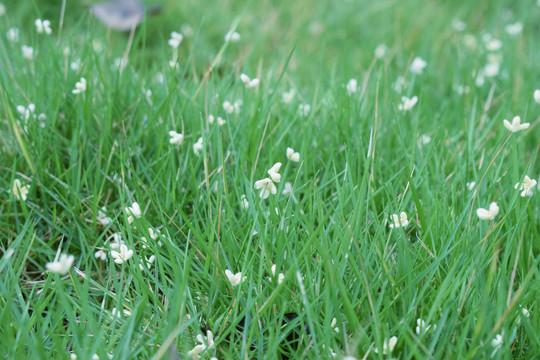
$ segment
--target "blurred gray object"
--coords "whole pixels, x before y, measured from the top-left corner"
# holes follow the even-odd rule
[[[129,31],[140,24],[144,19],[147,12],[146,7],[138,0],[113,0],[90,5],[90,10],[94,16],[108,27],[117,31]],[[159,13],[162,9],[161,6],[154,6],[148,9],[148,14],[150,15]]]

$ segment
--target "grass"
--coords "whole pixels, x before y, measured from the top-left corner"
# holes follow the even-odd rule
[[[527,175],[538,180],[539,122],[540,107],[531,96],[536,88],[540,8],[531,2],[495,1],[318,1],[222,1],[209,4],[189,0],[164,2],[165,12],[144,22],[134,33],[130,48],[128,35],[108,31],[81,6],[69,2],[60,33],[60,5],[53,1],[6,3],[6,14],[0,18],[0,247],[0,353],[5,358],[80,358],[148,359],[187,358],[199,335],[212,330],[216,344],[202,353],[205,359],[292,358],[352,357],[374,359],[534,359],[540,351],[538,303],[540,233],[538,188],[531,197],[524,197],[513,187]],[[488,33],[502,40],[500,73],[478,87],[472,72],[484,67],[489,55],[481,35]],[[275,162],[283,162],[277,194],[263,200],[254,186]],[[181,24],[189,24],[193,31],[178,47],[178,67],[168,66],[174,50],[166,44],[171,31],[180,31]],[[116,233],[135,254],[119,266],[108,252]],[[60,252],[75,255],[75,262],[66,276],[45,271]],[[492,222],[478,219],[475,211],[496,200],[501,210]],[[532,125],[526,130],[511,134],[502,123],[516,115]],[[15,107],[32,103],[47,119],[22,118]],[[51,19],[53,35],[38,34],[32,22],[37,18]],[[389,216],[405,211],[410,222],[406,227],[389,228]],[[239,79],[240,72],[262,79],[258,89],[245,89]],[[419,103],[408,112],[397,111],[402,96],[419,96]],[[137,201],[144,215],[129,224],[124,208]],[[26,201],[17,198],[11,190],[15,179],[30,187]],[[416,55],[428,61],[422,75],[409,72],[409,66]],[[242,39],[237,43],[223,43],[224,34],[236,25]],[[224,273],[228,269],[247,278],[241,285],[232,287]],[[241,100],[240,113],[226,114],[221,104]],[[521,34],[510,36],[504,26],[519,21],[525,26]],[[390,47],[385,58],[374,59],[374,49],[382,42]],[[171,129],[185,134],[181,146],[169,144]],[[395,335],[398,342],[391,353],[383,355],[383,343]],[[103,206],[113,222],[103,227],[96,217]],[[87,90],[79,95],[71,93],[82,76],[87,79]],[[19,42],[10,42],[4,34],[12,27],[19,27]],[[301,153],[299,163],[286,160],[287,146]],[[359,90],[350,96],[345,88],[350,78],[357,78]],[[427,332],[416,334],[417,318],[432,326]],[[22,44],[34,47],[33,60],[22,57]],[[467,23],[464,33],[451,27],[454,17]],[[296,93],[290,104],[282,102],[282,94],[294,88]],[[273,263],[285,278],[280,285],[271,274]],[[209,114],[225,118],[226,125],[209,124]],[[191,147],[202,136],[203,148],[198,157]],[[406,79],[401,92],[393,90],[399,75]],[[281,195],[286,182],[292,183],[293,195]],[[128,310],[132,314],[113,317],[113,308]],[[310,104],[308,116],[299,114],[299,104]],[[127,54],[128,63],[121,72],[117,60]],[[103,262],[93,255],[101,248],[108,254]],[[466,46],[467,34],[476,39],[476,48]],[[498,334],[503,338],[499,349],[491,343]],[[456,85],[468,86],[468,93],[456,92]],[[148,227],[161,232],[153,241]],[[423,144],[420,136],[429,135],[431,142]],[[152,266],[140,268],[153,255]],[[73,71],[70,64],[79,60],[81,65]],[[250,206],[242,207],[243,194]]]

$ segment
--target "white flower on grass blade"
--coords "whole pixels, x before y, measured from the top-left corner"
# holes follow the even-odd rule
[[[497,76],[499,73],[500,68],[500,64],[495,62],[488,62],[484,67],[483,71],[484,75],[488,78],[491,78]]]
[[[256,190],[261,189],[260,196],[261,199],[265,199],[269,197],[270,193],[275,195],[277,193],[277,189],[275,185],[270,178],[264,178],[266,179],[259,180],[255,182],[254,187]]]
[[[227,114],[232,114],[235,110],[234,105],[229,102],[230,101],[225,101],[223,104],[223,108]]]
[[[122,312],[124,316],[129,316],[132,314],[129,310],[125,309],[121,312],[115,307],[113,307],[113,309],[111,311],[111,317],[113,318],[117,318],[115,317],[121,318],[122,316]]]
[[[245,74],[243,72],[240,76],[240,78],[247,90],[258,86],[260,82],[261,81],[257,78],[251,79]]]
[[[509,24],[505,26],[505,30],[509,35],[513,36],[518,35],[522,32],[523,28],[523,24],[521,22],[517,22],[513,24]]]
[[[22,119],[27,120],[31,117],[35,118],[37,116],[34,114],[35,110],[35,104],[31,103],[30,103],[27,108],[22,105],[20,105],[16,106],[16,111],[18,112]]]
[[[48,20],[35,19],[35,25],[38,33],[45,33],[49,36],[52,32],[52,30],[50,26],[50,21]]]
[[[227,42],[232,42],[234,43],[240,41],[241,37],[241,36],[238,32],[234,32],[230,31],[225,35],[224,40]]]
[[[380,44],[375,48],[374,53],[375,57],[378,59],[385,57],[387,54],[389,49],[388,48],[386,44]]]
[[[155,241],[156,240],[160,237],[161,234],[159,230],[154,231],[151,227],[148,227],[148,231],[151,239]],[[147,247],[148,243],[146,237],[141,237],[141,240],[143,244],[142,246],[144,250]],[[157,245],[161,247],[163,245],[161,241],[159,239],[157,242]]]
[[[19,41],[19,29],[14,27],[7,30],[6,37],[10,42],[15,43]]]
[[[145,262],[144,260],[143,262],[146,266],[147,269],[151,270],[152,266],[152,264],[155,260],[155,255],[151,255],[149,258],[145,258]],[[144,268],[143,264],[139,264],[139,267],[141,271],[145,269]]]
[[[339,327],[335,326],[337,325],[337,318],[334,317],[331,322],[330,326],[334,329],[335,332],[339,333]]]
[[[473,182],[468,182],[466,185],[467,189],[470,191],[472,191],[474,188],[476,184],[475,181],[471,181]]]
[[[402,103],[398,105],[398,110],[401,111],[405,112],[409,111],[415,106],[418,101],[418,97],[416,96],[411,97],[413,98],[407,98],[409,97],[402,96]]]
[[[383,343],[383,345],[382,354],[385,355],[392,352],[394,349],[397,343],[397,339],[398,340],[396,336],[394,336],[389,339],[385,339]],[[379,353],[379,349],[375,347],[374,351],[375,353]]]
[[[96,219],[102,226],[107,226],[112,223],[112,219],[111,218],[106,216],[106,207],[102,207],[100,211],[99,209],[98,212]]]
[[[281,162],[278,162],[274,164],[267,172],[270,176],[270,177],[274,182],[279,183],[281,178],[281,175],[277,172],[279,171],[282,164]]]
[[[296,93],[294,89],[291,89],[287,92],[283,92],[281,101],[285,104],[290,104],[294,98],[294,97]]]
[[[536,103],[540,104],[540,89],[538,89],[534,91],[533,97]]]
[[[409,224],[409,222],[407,218],[407,214],[405,212],[401,212],[399,216],[397,214],[393,214],[392,217],[392,221],[394,222],[389,224],[390,228],[394,228],[405,227]]]
[[[201,136],[197,141],[197,142],[193,144],[193,152],[196,154],[194,155],[200,156],[200,153],[203,149],[203,140]]]
[[[248,210],[249,204],[249,203],[246,197],[246,195],[242,194],[244,195],[241,195],[240,199],[241,203],[241,207],[246,210],[247,208]]]
[[[432,325],[426,325],[425,321],[419,318],[420,319],[417,319],[416,333],[417,335],[421,335],[425,334],[430,330],[431,326]],[[436,330],[437,326],[435,325],[433,325],[433,329]]]
[[[171,36],[169,40],[168,41],[169,46],[170,46],[174,49],[178,48],[183,39],[183,35],[175,31],[174,31],[169,35]]]
[[[95,252],[94,257],[95,255],[95,258],[100,260],[105,261],[106,259],[107,254],[106,253],[103,249],[99,249],[99,250]]]
[[[184,139],[184,135],[175,131],[169,131],[169,134],[171,137],[170,141],[169,139],[170,144],[179,145],[181,145]]]
[[[349,96],[350,96],[356,93],[358,89],[358,84],[356,79],[350,79],[346,86],[347,92]]]
[[[427,62],[423,59],[420,57],[415,57],[412,62],[409,68],[410,72],[414,74],[422,74],[424,69],[427,65]]]
[[[205,340],[201,334],[197,335],[196,339],[200,344],[195,346],[192,350],[188,352],[188,356],[192,358],[193,359],[198,359],[203,352],[208,348],[208,349],[213,347],[214,345],[213,333],[209,330],[207,332],[206,342]]]
[[[229,281],[232,286],[236,286],[240,285],[243,281],[245,281],[247,277],[242,277],[242,273],[240,272],[233,274],[229,269],[225,270],[225,274],[227,277]]]
[[[522,196],[520,197],[529,197],[533,195],[533,191],[537,183],[536,179],[531,179],[527,176],[524,177],[523,183],[519,183],[515,184],[515,189],[523,190],[522,191],[520,195]]]
[[[309,104],[300,104],[298,108],[298,110],[301,116],[307,117],[309,115],[310,111],[311,108]]]
[[[21,49],[23,54],[23,57],[28,60],[32,60],[34,57],[34,49],[31,47],[26,45],[22,45]]]
[[[47,271],[57,273],[63,275],[68,273],[72,266],[75,259],[73,255],[68,255],[64,253],[60,255],[59,259],[53,262],[46,263],[46,267]]]
[[[512,123],[505,119],[503,121],[504,126],[510,131],[514,133],[529,128],[530,124],[531,123],[525,123],[521,124],[521,120],[520,116],[515,116],[512,121]]]
[[[300,158],[300,154],[299,153],[294,151],[295,150],[287,146],[286,155],[288,160],[295,162],[299,162]]]
[[[14,179],[11,192],[15,197],[16,198],[20,200],[21,199],[24,201],[26,201],[28,193],[29,193],[30,185],[26,185],[22,186],[22,182],[18,179]]]
[[[120,264],[122,264],[128,260],[133,256],[133,250],[128,249],[128,248],[125,244],[121,244],[119,247],[119,251],[113,250],[109,253],[113,258],[115,263]]]
[[[278,285],[282,283],[285,277],[283,273],[279,273],[277,277],[278,281]],[[276,278],[276,266],[274,263],[271,267],[271,271],[273,279],[274,278]],[[272,281],[272,278],[270,278],[270,281]]]
[[[457,32],[461,32],[465,30],[466,26],[466,25],[462,20],[455,18],[452,21],[452,26]]]
[[[432,140],[432,138],[428,135],[424,134],[420,136],[419,140],[418,140],[421,145],[425,145],[429,144]]]
[[[497,51],[501,49],[502,47],[502,41],[498,39],[496,39],[488,38],[486,42],[486,49],[489,51]]]
[[[134,220],[134,216],[135,218],[139,218],[143,215],[142,214],[139,204],[136,202],[134,202],[131,207],[127,207],[126,206],[125,211],[128,215],[128,223],[131,224]]]
[[[75,85],[75,89],[72,90],[73,95],[74,94],[78,94],[82,93],[86,91],[86,86],[87,82],[85,78],[81,76],[80,81],[78,81]]]
[[[226,124],[226,120],[220,117],[218,117],[217,120],[217,124],[218,126],[222,126]]]
[[[497,216],[499,212],[499,208],[496,202],[492,202],[489,206],[489,209],[487,209],[481,208],[477,209],[477,216],[482,220],[492,220]]]
[[[77,355],[75,353],[71,353],[70,356],[70,360],[77,360]]]
[[[498,350],[503,344],[503,338],[501,334],[497,334],[493,340],[492,338],[491,345],[494,349],[491,355],[492,358]]]

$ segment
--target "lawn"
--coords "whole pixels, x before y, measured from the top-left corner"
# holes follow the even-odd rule
[[[0,11],[0,357],[9,359],[407,359],[537,359],[540,353],[540,165],[538,158],[540,147],[540,1],[361,0],[147,1],[145,5],[163,5],[162,11],[123,33],[106,28],[82,1],[2,1]]]

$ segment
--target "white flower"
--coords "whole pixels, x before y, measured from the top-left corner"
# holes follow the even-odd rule
[[[81,77],[79,82],[76,83],[75,88],[72,92],[74,94],[79,94],[86,91],[86,85],[87,83],[85,78],[83,77]]]
[[[248,89],[253,88],[258,86],[260,82],[261,81],[257,78],[251,79],[245,74],[243,72],[240,76],[240,78],[247,90]]]
[[[429,330],[431,327],[431,325],[426,325],[425,321],[419,318],[418,320],[417,318],[416,334],[419,335],[426,334]],[[433,325],[433,329],[436,330],[437,326],[435,325]]]
[[[383,343],[383,347],[382,354],[385,355],[392,352],[394,349],[397,343],[397,339],[398,340],[396,336],[394,336],[389,339],[385,339]],[[378,348],[375,348],[374,351],[375,353],[379,353],[379,352]]]
[[[106,252],[102,249],[98,249],[100,250],[96,251],[94,255],[96,259],[101,259],[99,260],[105,261],[106,259]]]
[[[175,49],[178,48],[183,39],[183,35],[177,32],[173,31],[170,35],[171,37],[168,41],[169,46],[170,46]]]
[[[201,354],[208,348],[212,348],[214,345],[213,333],[209,330],[207,332],[206,342],[205,340],[201,334],[197,335],[196,339],[200,344],[195,346],[192,350],[188,352],[188,356],[192,358],[193,359],[198,359],[200,355]]]
[[[22,119],[27,120],[32,116],[33,117],[35,117],[35,113],[34,115],[35,109],[35,105],[31,103],[31,104],[28,105],[28,108],[23,107],[25,106],[20,105],[16,106],[16,109]]]
[[[106,216],[106,207],[102,207],[100,211],[99,209],[98,212],[96,219],[102,226],[107,226],[112,223],[112,219],[111,218]]]
[[[496,202],[492,202],[489,207],[489,211],[488,209],[481,208],[477,209],[477,216],[482,220],[492,220],[496,217],[499,212],[499,208]]]
[[[453,88],[456,92],[459,95],[468,94],[470,91],[470,87],[466,85],[459,84],[455,84],[453,87]]]
[[[93,354],[91,359],[94,360],[99,360],[99,356],[97,354]]]
[[[196,154],[194,155],[200,156],[200,153],[203,149],[203,140],[201,136],[197,141],[197,142],[193,144],[193,152]]]
[[[422,134],[419,139],[419,143],[422,145],[426,145],[430,143],[432,139],[429,135],[425,134]]]
[[[281,178],[281,175],[277,172],[279,171],[282,164],[281,162],[278,162],[274,164],[267,172],[270,176],[270,177],[274,182],[279,183]]]
[[[392,228],[406,227],[409,223],[408,218],[407,220],[407,215],[405,212],[401,212],[399,216],[397,214],[393,214],[392,216],[392,220],[394,222],[388,225]]]
[[[409,97],[402,96],[402,103],[398,105],[398,109],[399,111],[403,111],[405,112],[410,110],[415,106],[418,101],[418,97],[416,96],[411,97],[413,98],[407,98]]]
[[[375,48],[374,53],[376,58],[379,59],[385,57],[387,54],[389,49],[388,48],[386,44],[380,44]]]
[[[295,150],[287,146],[286,154],[287,158],[291,161],[295,162],[299,162],[300,158],[300,154],[299,153],[294,151]]]
[[[70,356],[70,360],[77,360],[77,355],[75,353],[71,353]]]
[[[468,182],[466,185],[467,189],[470,191],[472,191],[474,188],[476,184],[475,181],[471,181],[473,182]]]
[[[6,9],[4,4],[0,2],[0,16],[1,16],[5,15],[6,11]]]
[[[38,33],[45,33],[49,36],[52,32],[50,25],[50,21],[48,20],[35,19],[35,24]]]
[[[226,113],[231,114],[235,111],[235,109],[234,105],[229,102],[230,101],[225,101],[223,104],[223,109],[224,109]]]
[[[521,120],[520,116],[515,116],[512,121],[512,123],[505,119],[503,121],[504,126],[510,131],[514,133],[529,128],[530,124],[531,123],[525,123],[521,124]]]
[[[522,308],[521,313],[522,311],[523,317],[524,315],[527,319],[528,318],[530,317],[530,313],[526,308]]]
[[[452,26],[456,31],[461,32],[465,30],[466,26],[466,25],[462,20],[455,18],[452,21]]]
[[[247,277],[242,277],[242,273],[240,272],[233,274],[229,269],[225,270],[225,274],[227,277],[232,286],[236,286],[241,284],[242,282],[246,280]]]
[[[358,84],[356,79],[350,79],[346,86],[347,92],[349,96],[356,93],[358,89]]]
[[[488,38],[488,40],[486,42],[486,49],[489,51],[497,51],[501,49],[502,47],[502,41],[498,39],[494,39]]]
[[[14,179],[11,192],[17,199],[21,199],[24,201],[26,201],[28,193],[29,193],[30,185],[26,185],[22,186],[22,182],[18,179]]]
[[[270,178],[264,178],[266,179],[259,180],[255,182],[254,187],[256,190],[261,189],[260,196],[261,199],[265,199],[269,197],[270,193],[275,195],[277,193],[277,189],[275,185]]]
[[[291,89],[287,92],[283,92],[281,101],[285,104],[290,104],[293,99],[296,93],[294,89]]]
[[[495,348],[495,350],[499,349],[502,346],[503,342],[503,338],[501,334],[497,334],[493,340],[491,342],[491,346]]]
[[[23,57],[29,60],[32,60],[34,56],[34,49],[31,47],[26,45],[22,45],[21,50],[22,48]]]
[[[19,41],[19,29],[14,27],[7,30],[6,37],[10,42],[14,43]]]
[[[284,187],[282,193],[284,195],[289,195],[293,193],[293,188],[291,182],[286,182],[284,185]]]
[[[500,64],[496,62],[490,62],[486,64],[483,69],[483,73],[486,77],[491,78],[496,76],[499,74]]]
[[[398,76],[398,77],[394,83],[393,82],[392,87],[397,93],[401,93],[405,84],[405,80],[402,76]]]
[[[122,264],[128,260],[133,256],[133,250],[128,249],[126,245],[122,243],[119,247],[119,251],[112,250],[110,253],[111,255],[114,259],[115,263],[120,264]]]
[[[523,28],[523,24],[521,22],[517,22],[513,24],[509,24],[505,26],[505,30],[510,36],[518,35],[522,32]]]
[[[241,107],[243,104],[242,100],[236,100],[234,103],[234,110],[236,114],[239,114],[241,109]]]
[[[522,183],[518,183],[515,185],[515,189],[523,190],[522,191],[520,195],[522,196],[520,197],[524,197],[528,196],[529,197],[533,195],[533,191],[535,186],[536,186],[537,182],[535,179],[531,179],[527,176],[526,175]]]
[[[230,31],[225,35],[224,40],[227,42],[232,42],[234,43],[240,41],[241,37],[241,36],[238,32],[234,32]]]
[[[143,261],[143,263],[145,263],[147,268],[150,270],[152,268],[152,264],[155,260],[155,255],[151,255],[149,258],[145,258],[146,261]],[[139,267],[142,272],[144,269],[144,268],[143,264],[139,264]]]
[[[175,131],[169,131],[169,134],[171,137],[170,141],[169,139],[170,144],[179,145],[181,145],[184,139],[184,135]]]
[[[279,273],[277,279],[278,277],[278,285],[282,283],[284,279],[284,275],[283,273]],[[276,266],[274,263],[271,268],[272,276],[273,277],[275,278],[276,276]],[[272,281],[271,277],[270,280],[271,281]]]
[[[412,62],[409,68],[410,72],[414,74],[422,74],[424,69],[427,65],[427,62],[420,57],[415,57]]]
[[[125,211],[128,215],[128,223],[130,224],[133,222],[134,218],[140,218],[142,215],[142,213],[138,203],[136,202],[134,202],[131,207],[127,207],[126,206]]]
[[[307,117],[309,115],[310,111],[311,108],[309,104],[300,104],[298,108],[298,110],[301,116]]]
[[[47,263],[46,266],[47,271],[53,272],[56,273],[63,275],[69,272],[69,271],[72,266],[75,259],[73,255],[68,255],[63,253],[63,255],[62,253],[57,261]]]
[[[477,40],[474,35],[470,34],[466,34],[463,36],[463,40],[466,46],[471,50],[472,50],[476,49],[477,45]]]
[[[240,199],[241,201],[241,207],[244,209],[248,209],[249,205],[249,203],[246,197],[246,195],[241,195]]]
[[[225,125],[226,121],[226,120],[220,117],[219,118],[218,116],[217,121],[218,126],[222,126]]]
[[[115,307],[113,307],[113,309],[111,311],[111,317],[113,318],[117,318],[115,317],[121,318],[122,314],[122,312],[118,311],[119,310]],[[129,310],[125,309],[123,309],[123,312],[124,316],[129,316],[132,314]]]
[[[331,322],[330,326],[334,329],[334,331],[339,333],[339,327],[335,326],[337,325],[337,318],[334,317]]]
[[[534,91],[533,97],[536,103],[540,104],[540,89],[538,89]]]

